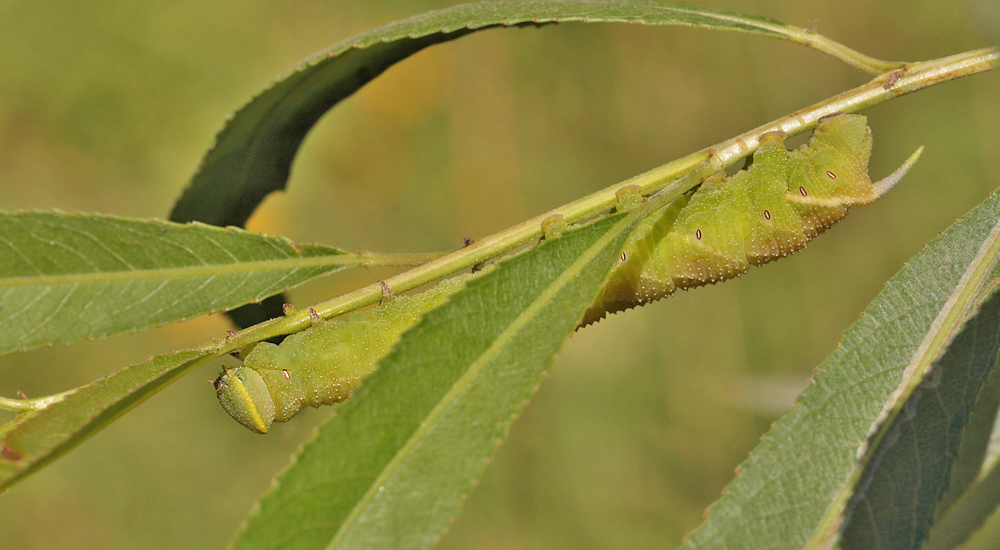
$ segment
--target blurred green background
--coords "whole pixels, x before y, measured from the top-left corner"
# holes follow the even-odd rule
[[[914,170],[888,197],[857,212],[802,253],[723,285],[700,289],[608,319],[573,336],[443,543],[449,549],[669,548],[696,525],[746,455],[890,276],[927,241],[1000,186],[995,159],[1000,158],[1000,74],[987,74],[945,84],[868,110],[876,141],[871,174],[882,177],[922,143],[928,148]],[[354,249],[426,251],[457,248],[463,237],[480,237],[869,80],[868,76],[807,48],[754,36],[684,28],[572,23],[541,28],[492,30],[432,48],[392,69],[327,116],[307,140],[286,193],[271,197],[251,221],[252,229]],[[383,0],[84,2],[40,0],[0,3],[0,209],[53,208],[164,218],[226,116],[295,62],[343,38],[388,21],[459,2]],[[331,409],[313,410],[260,438],[224,415],[207,380],[217,376],[218,363],[174,384],[57,462],[0,496],[0,548],[220,548],[277,470]],[[727,0],[699,4],[763,15],[816,30],[874,57],[925,60],[1000,42],[1000,6],[993,0],[960,2],[843,0],[831,4]],[[150,355],[219,338],[228,325],[217,315],[105,341],[0,357],[0,394],[38,396],[78,386]],[[296,304],[306,305],[383,277],[391,271],[355,269],[292,291]]]

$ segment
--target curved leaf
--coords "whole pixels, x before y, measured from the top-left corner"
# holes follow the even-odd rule
[[[755,33],[817,47],[848,62],[876,71],[894,68],[897,64],[878,62],[824,39],[821,35],[765,18],[676,4],[637,0],[503,0],[459,5],[393,22],[347,39],[314,56],[285,75],[229,118],[190,184],[171,212],[170,219],[177,222],[198,221],[223,226],[242,226],[267,194],[285,188],[295,154],[306,134],[326,111],[355,92],[394,64],[427,47],[490,28],[576,21],[676,25]]]
[[[0,213],[0,353],[106,336],[172,322],[257,301],[282,290],[357,262],[354,256],[334,248],[315,245],[297,245],[285,238],[262,235],[234,228],[220,228],[199,224],[182,225],[158,220],[137,220],[100,215],[37,211],[20,213]]]
[[[685,5],[636,0],[503,0],[460,5],[393,22],[345,40],[305,61],[231,116],[187,188],[173,208],[169,219],[179,222],[198,221],[220,226],[244,226],[250,215],[269,193],[284,189],[291,170],[291,164],[304,137],[323,114],[396,63],[429,46],[489,28],[567,22],[616,22],[699,27],[755,33],[801,43],[818,49],[865,70],[876,73],[896,68],[901,64],[879,61],[855,52],[816,33],[764,18]],[[241,329],[278,315],[285,299],[278,295],[256,307],[244,307],[228,314]]]
[[[985,530],[984,526],[990,517],[994,515],[1000,505],[1000,464],[993,463],[984,470],[981,475],[940,519],[934,526],[923,548],[925,550],[948,550],[956,548],[981,530]]]

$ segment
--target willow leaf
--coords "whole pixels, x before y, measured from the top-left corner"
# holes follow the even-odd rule
[[[995,514],[1000,504],[1000,464],[994,462],[988,466],[975,481],[933,526],[930,534],[922,549],[927,550],[950,550],[969,540],[972,536],[980,531],[989,518]]]
[[[939,505],[939,514],[943,511],[950,511],[958,500],[962,498],[992,464],[990,453],[991,441],[996,434],[994,429],[1000,409],[1000,369],[994,367],[973,405],[971,416],[965,427],[956,459],[952,469],[952,475],[947,492]]]
[[[150,396],[198,364],[209,352],[186,351],[173,354],[157,356],[144,363],[132,366],[76,390],[62,400],[44,409],[20,414],[12,421],[0,427],[0,493],[10,486],[71,449]]]
[[[960,445],[967,436],[981,435],[984,443],[989,433],[968,433],[972,410],[991,374],[996,370],[1000,343],[1000,296],[994,294],[969,320],[956,324],[962,326],[945,350],[921,379],[907,399],[899,401],[893,408],[899,412],[881,428],[885,435],[870,449],[866,467],[848,505],[841,540],[842,549],[899,549],[918,548],[927,537],[947,489],[959,479],[952,475]],[[981,445],[977,454],[980,465],[986,446]]]
[[[431,547],[440,538],[480,476],[512,422],[534,392],[563,342],[573,331],[615,261],[634,218],[617,215],[562,236],[500,265],[496,270],[473,280],[447,303],[426,315],[381,363],[380,367],[319,431],[279,477],[237,534],[233,546],[242,549],[283,548],[310,549],[333,548],[398,549]]]
[[[873,428],[882,422],[885,404],[895,404],[902,388],[920,384],[926,372],[906,368],[915,361],[928,365],[948,341],[946,334],[962,320],[965,307],[981,297],[975,291],[995,259],[1000,211],[1000,194],[996,193],[935,239],[894,276],[857,323],[846,331],[838,349],[823,363],[793,409],[774,425],[731,483],[722,498],[709,509],[709,517],[691,536],[683,548],[810,548],[825,545],[835,534],[860,476],[862,465],[858,458]],[[942,328],[942,318],[951,324]]]
[[[639,0],[502,0],[459,5],[397,21],[351,37],[317,54],[289,72],[231,116],[169,217],[176,222],[197,221],[223,226],[242,226],[267,194],[284,189],[294,157],[304,137],[323,114],[396,63],[429,46],[457,39],[470,33],[491,28],[567,22],[610,22],[655,25],[677,25],[754,33],[811,46],[871,72],[883,72],[901,65],[870,59],[816,33],[765,18],[686,5]]]
[[[199,224],[184,225],[157,220],[138,220],[100,215],[37,211],[18,213],[0,213],[0,353],[102,337],[176,321],[253,302],[358,261],[341,250],[317,245],[297,245],[284,238],[261,235],[234,228],[220,228]]]

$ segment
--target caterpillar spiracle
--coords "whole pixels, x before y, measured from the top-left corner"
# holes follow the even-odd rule
[[[224,409],[235,419],[250,430],[263,434],[267,432],[274,421],[285,422],[307,406],[329,405],[345,400],[375,368],[379,360],[388,353],[405,331],[417,323],[422,314],[442,304],[476,274],[471,273],[445,280],[428,290],[415,295],[395,297],[374,308],[352,314],[343,319],[328,321],[288,337],[279,345],[264,342],[256,344],[239,367],[225,370],[214,382],[218,398]]]
[[[810,141],[796,151],[785,150],[783,131],[763,134],[750,167],[727,178],[723,172],[706,179],[694,193],[682,197],[642,220],[627,242],[620,260],[593,306],[589,308],[580,326],[595,322],[607,315],[666,297],[680,288],[689,288],[718,282],[744,274],[751,265],[763,265],[801,249],[813,238],[845,217],[850,207],[870,204],[891,189],[917,160],[923,148],[918,149],[901,167],[879,182],[870,182],[867,169],[873,141],[864,115],[840,114],[821,119]]]

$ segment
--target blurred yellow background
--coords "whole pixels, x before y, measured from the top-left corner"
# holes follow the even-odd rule
[[[912,173],[886,198],[857,212],[801,253],[721,286],[698,289],[604,321],[573,336],[442,545],[449,549],[670,548],[696,525],[738,465],[888,278],[926,242],[999,186],[1000,74],[986,74],[939,86],[866,111],[875,134],[872,177],[885,175],[922,143],[927,149]],[[755,36],[685,28],[574,23],[536,28],[489,30],[416,54],[336,108],[311,134],[295,166],[288,193],[272,196],[250,222],[253,229],[353,249],[420,252],[452,249],[581,196],[865,82],[869,76],[805,47]],[[226,116],[295,62],[359,31],[426,10],[457,4],[445,0],[136,2],[39,0],[0,3],[0,209],[53,208],[164,218]],[[218,363],[172,385],[66,456],[0,496],[0,547],[24,550],[59,548],[220,548],[287,458],[331,410],[312,410],[261,438],[224,415],[207,380],[217,376]],[[699,4],[763,15],[817,31],[879,59],[928,60],[1000,42],[1000,5],[992,0],[806,3],[723,0]],[[0,394],[38,396],[74,387],[155,354],[216,339],[229,327],[217,316],[98,342],[0,357]],[[290,293],[300,307],[386,276],[387,270],[353,271],[315,282]]]

